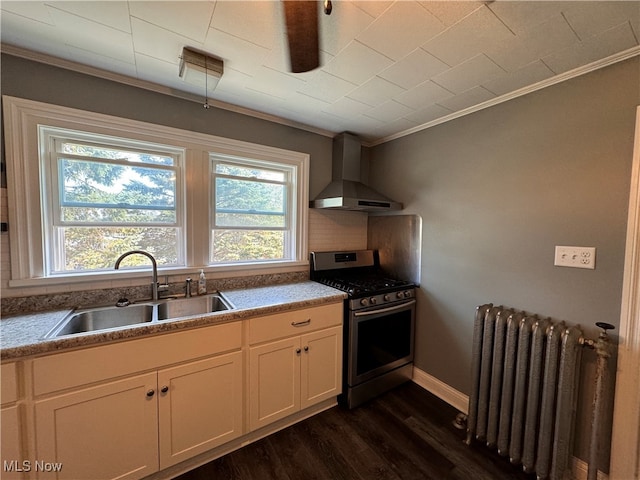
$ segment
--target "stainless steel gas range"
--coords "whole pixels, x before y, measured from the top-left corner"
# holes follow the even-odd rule
[[[414,353],[415,311],[415,285],[408,281],[389,277],[380,269],[377,252],[372,250],[311,253],[311,279],[348,293],[344,309],[344,346],[343,391],[339,401],[350,409],[406,381],[411,379]]]

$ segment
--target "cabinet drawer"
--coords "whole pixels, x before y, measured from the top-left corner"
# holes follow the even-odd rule
[[[16,363],[8,363],[6,364],[2,364],[0,368],[1,390],[1,403],[5,404],[17,401],[17,382]]]
[[[169,333],[148,338],[122,342],[36,358],[33,362],[34,394],[39,395],[152,369],[241,348],[242,342],[242,322],[233,322],[213,326],[198,328],[176,333]]]
[[[254,344],[294,335],[303,334],[307,332],[342,324],[343,310],[343,303],[337,303],[317,307],[286,312],[262,317],[253,318],[249,320],[248,336],[249,340],[249,344]]]

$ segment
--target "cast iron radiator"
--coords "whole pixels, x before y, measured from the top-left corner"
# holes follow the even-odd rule
[[[557,323],[513,310],[487,304],[477,307],[474,325],[472,360],[472,381],[467,422],[467,445],[476,439],[487,443],[490,448],[497,448],[500,455],[508,456],[512,464],[521,465],[525,472],[535,473],[539,479],[561,480],[569,467],[573,441],[573,427],[576,405],[582,346],[587,345],[602,351],[604,360],[608,357],[606,329],[614,327],[605,323],[597,325],[606,330],[597,341],[587,340],[578,326],[567,326],[562,322]],[[599,376],[604,373],[604,364],[600,370],[600,352],[598,358]],[[597,433],[592,428],[592,444]],[[595,473],[596,453],[592,459]],[[598,415],[595,403],[594,418]],[[598,390],[595,396],[599,403]]]

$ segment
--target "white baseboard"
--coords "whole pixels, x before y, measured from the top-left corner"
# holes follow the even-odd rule
[[[442,400],[449,404],[464,414],[468,414],[468,396],[460,392],[443,382],[414,366],[412,379],[414,383],[419,385]]]
[[[414,366],[413,371],[412,381],[455,408],[464,414],[468,414],[468,396],[462,393],[445,383],[429,374]],[[572,480],[587,480],[588,464],[576,457],[572,457],[571,474]],[[598,470],[597,480],[608,480],[609,476]]]

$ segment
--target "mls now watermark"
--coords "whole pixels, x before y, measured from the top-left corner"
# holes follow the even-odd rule
[[[20,461],[16,460],[3,460],[3,472],[29,472],[33,471],[38,472],[61,472],[63,465],[60,461],[56,463],[37,460],[33,461],[27,460]]]

